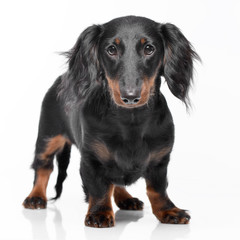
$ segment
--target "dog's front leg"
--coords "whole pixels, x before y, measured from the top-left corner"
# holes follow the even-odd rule
[[[151,203],[153,213],[162,223],[181,224],[185,224],[189,223],[190,217],[188,213],[184,210],[177,208],[172,202],[169,198],[166,191],[167,185],[167,168],[169,160],[169,154],[163,158],[158,165],[153,165],[148,167],[145,177],[147,185],[147,194]]]
[[[85,225],[90,227],[94,227],[101,228],[111,227],[115,225],[115,219],[112,207],[111,198],[114,189],[114,185],[107,181],[104,177],[103,168],[102,170],[100,166],[96,166],[93,162],[91,165],[91,160],[82,159],[80,172],[83,184],[83,188],[86,195],[86,199],[89,204],[88,211],[85,220]]]

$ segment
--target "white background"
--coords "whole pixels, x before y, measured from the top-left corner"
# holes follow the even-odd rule
[[[239,128],[240,116],[239,112],[240,26],[240,1],[175,0],[163,1],[132,1],[128,0],[114,1],[70,1],[31,1],[6,1],[0,2],[0,66],[1,70],[0,81],[0,144],[1,148],[0,187],[0,239],[55,239],[59,240],[86,239],[163,239],[167,240],[180,239],[240,239],[239,226],[240,179],[239,154]],[[63,195],[60,200],[53,204],[49,204],[47,210],[37,211],[26,210],[20,205],[32,188],[33,172],[29,167],[32,161],[42,98],[57,76],[66,71],[65,59],[57,53],[71,48],[82,31],[90,25],[103,23],[117,17],[130,14],[148,17],[159,22],[171,22],[178,26],[191,42],[202,59],[203,64],[195,64],[195,84],[191,94],[193,109],[188,115],[183,105],[169,93],[165,83],[162,87],[175,121],[176,129],[176,141],[169,169],[169,195],[177,206],[190,210],[192,218],[190,225],[166,225],[158,223],[157,219],[152,215],[150,205],[145,193],[145,184],[142,179],[128,189],[132,194],[145,202],[144,212],[128,212],[120,211],[114,206],[116,213],[116,227],[109,229],[92,229],[84,226],[84,219],[87,209],[78,172],[80,156],[77,150],[73,148],[71,162],[68,172],[69,176],[64,185]],[[48,196],[52,197],[54,193],[53,189],[56,179],[56,171],[52,174],[48,189]]]

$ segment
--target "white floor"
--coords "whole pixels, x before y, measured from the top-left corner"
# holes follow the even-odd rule
[[[1,171],[1,192],[5,194],[1,195],[0,239],[51,240],[95,239],[95,238],[108,240],[119,239],[162,239],[166,240],[181,239],[190,239],[194,240],[211,239],[240,239],[239,222],[239,218],[240,212],[238,207],[240,200],[239,190],[233,182],[229,188],[225,189],[224,182],[218,179],[219,184],[213,179],[208,178],[208,172],[204,174],[201,182],[201,168],[198,175],[192,166],[192,173],[184,172],[178,175],[177,162],[170,164],[169,173],[169,194],[176,205],[182,208],[189,209],[192,217],[191,221],[189,225],[168,225],[159,223],[151,212],[150,204],[145,193],[145,183],[142,178],[134,185],[128,188],[129,192],[144,201],[145,207],[143,211],[121,211],[114,205],[116,217],[116,226],[109,229],[95,229],[84,226],[84,219],[87,209],[87,205],[84,201],[84,196],[81,187],[81,181],[78,175],[78,162],[73,159],[68,170],[69,176],[64,185],[63,194],[60,200],[54,203],[49,203],[46,210],[26,210],[20,205],[31,189],[32,175],[32,170],[16,168],[9,171]],[[53,187],[56,179],[56,170],[51,177],[48,189],[48,196],[50,197],[54,195]],[[72,159],[78,156],[76,149],[73,149]]]
[[[240,239],[239,226],[239,210],[237,208],[237,201],[239,202],[240,198],[235,199],[230,197],[223,200],[231,202],[233,206],[225,205],[222,198],[222,204],[219,203],[219,199],[213,197],[209,199],[201,199],[202,206],[195,205],[194,202],[199,202],[199,198],[193,199],[191,215],[193,219],[189,225],[168,225],[159,223],[152,214],[149,204],[147,202],[144,211],[124,211],[116,210],[116,226],[109,229],[95,229],[84,226],[84,216],[87,209],[87,205],[83,203],[77,198],[65,198],[54,204],[50,204],[46,210],[37,210],[35,211],[22,209],[19,203],[16,208],[7,205],[10,203],[4,204],[5,209],[0,213],[5,213],[1,218],[1,229],[1,234],[0,239],[30,239],[43,240],[54,239],[58,240],[87,239],[93,239],[97,237],[100,239],[151,239],[192,239],[196,240],[201,239]]]

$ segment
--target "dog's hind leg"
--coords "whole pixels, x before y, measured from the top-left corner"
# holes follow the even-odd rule
[[[46,139],[42,138],[37,141],[36,148],[35,157],[32,166],[35,171],[35,176],[33,189],[29,195],[23,203],[24,208],[37,209],[42,208],[46,208],[47,201],[46,192],[48,182],[50,175],[53,170],[53,163],[54,155],[59,152],[63,150],[65,145],[68,141],[65,137],[61,135],[50,137]]]
[[[62,101],[58,98],[58,90],[57,90],[61,80],[60,76],[49,90],[45,96],[42,105],[41,113],[38,132],[38,137],[36,143],[35,155],[32,167],[35,171],[35,176],[33,189],[29,195],[25,200],[23,204],[25,208],[35,209],[40,208],[45,208],[47,203],[46,190],[48,182],[50,175],[53,170],[53,160],[55,155],[57,155],[58,164],[59,168],[59,175],[56,187],[57,193],[57,198],[60,196],[62,183],[66,177],[66,169],[68,165],[69,161],[70,153],[70,149],[71,143],[67,134],[68,132],[68,124],[66,121],[66,117],[64,114],[64,105]]]
[[[137,198],[133,198],[126,190],[125,187],[115,186],[114,191],[114,195],[113,193],[114,199],[114,200],[116,204],[120,209],[125,210],[142,210],[143,208],[144,203]]]

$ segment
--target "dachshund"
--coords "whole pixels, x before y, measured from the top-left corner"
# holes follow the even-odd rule
[[[167,195],[167,169],[174,141],[174,126],[172,117],[164,96],[160,91],[161,77],[164,77],[172,94],[183,102],[187,109],[190,105],[188,94],[193,79],[193,62],[200,59],[190,43],[176,26],[169,23],[161,24],[144,17],[129,16],[114,19],[102,25],[92,25],[82,32],[72,49],[66,53],[68,68],[64,74],[58,77],[43,99],[35,151],[35,155],[32,167],[35,172],[34,182],[32,191],[23,203],[24,208],[35,209],[41,209],[46,208],[47,202],[46,191],[49,178],[53,170],[53,162],[55,155],[58,169],[55,200],[60,197],[62,190],[62,185],[67,175],[67,168],[69,164],[70,154],[72,144],[76,145],[81,155],[80,174],[86,199],[89,205],[85,220],[85,225],[91,227],[111,227],[115,225],[115,220],[111,200],[112,195],[117,206],[124,210],[143,210],[143,202],[129,194],[125,187],[132,184],[142,177],[146,180],[147,195],[150,201],[153,213],[161,223],[180,224],[189,224],[190,216],[186,211],[176,207]]]

